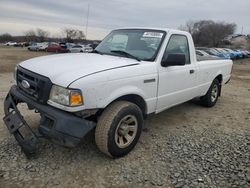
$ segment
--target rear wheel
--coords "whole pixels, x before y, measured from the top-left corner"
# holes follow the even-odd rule
[[[220,84],[218,80],[219,79],[215,79],[212,83],[208,91],[205,96],[201,97],[201,103],[202,105],[207,107],[211,107],[215,105],[218,99],[220,91]]]
[[[101,151],[107,155],[115,158],[124,156],[130,152],[134,147],[138,141],[141,133],[143,122],[143,116],[141,111],[139,107],[131,102],[123,101],[119,101],[112,104],[104,110],[97,124],[95,132],[95,138],[97,146]]]

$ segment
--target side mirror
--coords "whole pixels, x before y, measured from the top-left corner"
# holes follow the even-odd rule
[[[163,67],[174,66],[184,66],[186,62],[186,59],[184,54],[168,54],[167,58],[164,57],[161,63],[161,64]]]

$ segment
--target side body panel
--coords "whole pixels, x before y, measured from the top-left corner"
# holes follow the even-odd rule
[[[143,98],[146,103],[147,107],[147,113],[153,113],[156,107],[157,95],[158,75],[155,63],[153,62],[142,62],[139,64],[134,66],[130,66],[111,70],[102,72],[88,76],[73,83],[68,87],[73,88],[81,88],[84,98],[84,109],[104,108],[112,102],[118,98],[123,96],[132,94],[137,95]]]
[[[197,78],[198,80],[197,74],[199,70],[196,64],[196,60],[194,54],[195,54],[193,42],[191,36],[185,32],[170,31],[167,37],[164,45],[164,49],[162,49],[162,54],[158,61],[159,81],[158,95],[158,99],[156,113],[158,113],[170,107],[184,102],[189,100],[193,98],[197,95]],[[161,63],[164,52],[172,35],[181,35],[187,38],[190,56],[190,63],[183,66],[177,66],[161,67]]]

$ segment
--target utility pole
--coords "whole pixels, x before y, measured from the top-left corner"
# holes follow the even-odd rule
[[[86,41],[87,39],[88,25],[89,13],[90,8],[90,4],[88,2],[87,16],[86,22],[85,35]]]
[[[242,27],[241,34],[243,34],[243,25]]]

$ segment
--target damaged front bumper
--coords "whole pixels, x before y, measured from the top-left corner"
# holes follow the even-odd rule
[[[94,122],[83,119],[74,115],[74,114],[63,111],[50,106],[46,104],[41,104],[33,100],[28,97],[15,85],[13,85],[10,90],[4,102],[4,108],[5,116],[3,119],[10,133],[14,135],[17,141],[20,145],[25,154],[28,156],[35,153],[37,149],[40,137],[45,137],[50,139],[57,143],[68,147],[72,147],[76,146],[87,133],[93,129],[96,125]],[[27,103],[29,109],[34,109],[40,113],[41,117],[40,124],[38,128],[39,135],[30,127],[21,114],[17,107],[18,103]],[[20,130],[21,128],[25,129],[29,136],[23,135]]]

